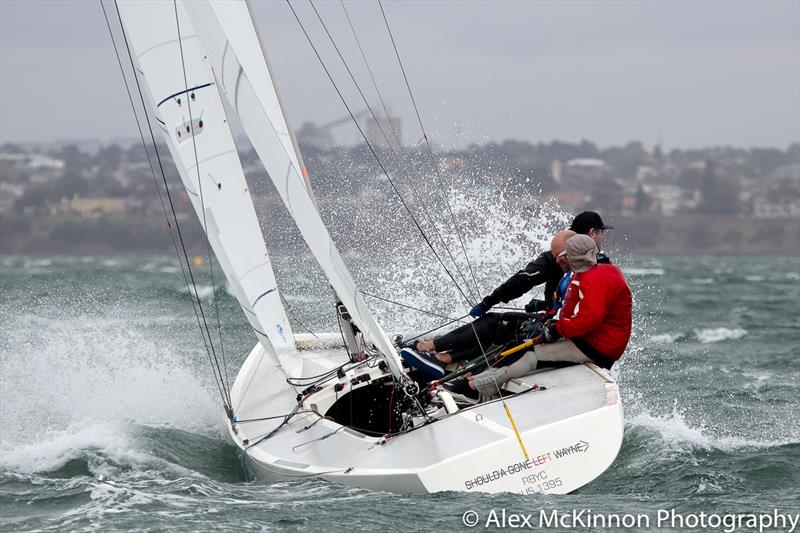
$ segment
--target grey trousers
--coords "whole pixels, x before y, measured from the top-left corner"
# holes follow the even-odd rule
[[[498,394],[498,388],[513,378],[517,378],[527,375],[537,368],[539,362],[555,362],[587,363],[592,362],[570,339],[562,339],[554,343],[539,345],[532,351],[528,351],[516,362],[506,367],[491,368],[474,377],[473,382],[479,393],[479,399],[483,401],[495,398]]]

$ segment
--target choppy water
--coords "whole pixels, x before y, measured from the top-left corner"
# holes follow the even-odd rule
[[[636,332],[618,373],[626,411],[625,440],[618,459],[602,477],[569,496],[482,495],[451,493],[424,496],[394,495],[338,486],[315,480],[276,484],[245,481],[236,450],[228,441],[186,289],[174,258],[12,258],[0,259],[0,358],[0,530],[51,530],[342,530],[347,529],[401,531],[462,529],[462,513],[472,508],[484,516],[492,509],[529,513],[543,509],[586,509],[608,513],[650,513],[671,508],[686,513],[800,512],[800,257],[717,257],[614,258],[623,265],[635,292]],[[425,290],[418,270],[386,265],[380,268],[364,259],[350,260],[370,290],[414,305],[463,313],[455,298]],[[317,272],[304,269],[309,259],[278,258],[276,266],[294,313],[311,329],[332,330],[332,313],[317,310],[329,301]],[[232,374],[253,342],[234,300],[218,286],[226,352]],[[390,332],[430,325],[409,311],[374,302]],[[509,260],[481,268],[483,290],[519,266],[520,259],[512,253]],[[197,291],[209,304],[213,295],[209,282]]]

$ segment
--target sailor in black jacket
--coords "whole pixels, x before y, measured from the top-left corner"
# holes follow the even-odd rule
[[[544,283],[544,300],[533,299],[525,307],[525,311],[530,313],[544,311],[551,311],[554,307],[554,300],[559,282],[565,273],[554,257],[552,250],[545,251],[526,266],[524,270],[519,271],[498,287],[471,310],[470,315],[477,317],[483,316],[488,310],[501,302],[508,302],[521,296],[535,287]],[[589,211],[585,211],[576,216],[573,220],[569,230],[575,233],[588,235],[594,239],[598,250],[602,249],[606,229],[614,229],[610,226],[606,226],[598,213]],[[600,252],[597,257],[597,263],[610,263],[609,257]]]
[[[542,254],[523,270],[515,274],[473,308],[470,313],[479,319],[461,326],[435,339],[416,342],[401,349],[400,356],[413,367],[434,378],[439,378],[444,375],[446,365],[459,361],[473,358],[481,355],[481,347],[485,350],[517,340],[521,342],[525,337],[525,333],[521,329],[522,324],[534,316],[528,313],[516,312],[500,312],[486,313],[490,308],[500,302],[507,302],[522,295],[535,286],[545,283],[549,304],[552,308],[555,291],[559,281],[569,269],[568,262],[561,252],[565,250],[566,240],[575,235],[575,231],[565,230],[556,235],[551,242],[551,250]]]

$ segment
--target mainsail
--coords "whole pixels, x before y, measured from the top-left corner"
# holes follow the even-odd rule
[[[207,2],[186,2],[184,6],[192,21],[202,42],[223,93],[240,118],[245,130],[288,210],[335,291],[364,335],[385,357],[394,375],[402,379],[405,375],[394,347],[366,304],[324,224],[296,153],[260,40],[254,26],[247,3],[242,0],[211,0]]]
[[[118,2],[118,7],[131,51],[170,151],[187,193],[231,288],[264,349],[268,358],[280,364],[287,376],[300,376],[303,360],[297,355],[293,335],[282,304],[275,277],[211,66],[181,2],[145,1]]]

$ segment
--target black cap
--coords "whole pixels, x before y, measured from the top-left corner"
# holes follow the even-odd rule
[[[579,234],[588,234],[588,231],[593,228],[598,229],[615,229],[611,226],[606,226],[598,213],[591,211],[584,211],[576,216],[573,220],[569,229]]]

